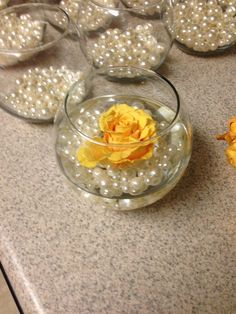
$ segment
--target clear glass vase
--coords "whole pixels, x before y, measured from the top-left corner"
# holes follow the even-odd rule
[[[165,0],[136,1],[122,0],[124,1],[110,0],[101,0],[97,1],[91,0],[79,1],[79,7],[77,19],[81,34],[80,39],[82,43],[84,53],[96,68],[106,68],[109,66],[133,66],[156,70],[165,60],[168,54],[172,44],[173,38],[171,26],[172,26],[172,10]]]
[[[71,89],[66,98],[63,110],[59,112],[55,120],[55,145],[57,160],[63,173],[67,178],[84,196],[88,197],[99,206],[120,210],[126,210],[138,208],[151,204],[161,198],[175,186],[183,174],[188,164],[191,155],[192,135],[188,116],[174,86],[166,79],[153,71],[134,67],[112,67],[105,70],[97,70],[90,74],[86,80],[87,94],[82,102],[78,103],[76,99],[79,87],[76,82]],[[118,72],[129,73],[129,78],[119,78]]]
[[[82,87],[84,74],[88,66],[86,59],[81,51],[75,24],[74,26],[67,14],[60,7],[44,4],[33,3],[13,6],[0,11],[0,79],[1,83],[0,90],[0,106],[11,114],[31,122],[40,123],[49,122],[53,121],[56,112],[63,102],[64,97],[69,88],[74,82],[79,80],[81,83],[81,98],[84,92]]]

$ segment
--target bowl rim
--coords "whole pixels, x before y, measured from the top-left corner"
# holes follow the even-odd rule
[[[17,54],[36,53],[40,51],[42,51],[51,47],[55,45],[56,44],[69,33],[69,29],[72,24],[71,20],[68,14],[62,8],[57,5],[53,5],[41,3],[25,3],[23,4],[16,5],[0,10],[0,19],[5,15],[12,13],[14,13],[16,9],[17,10],[23,8],[32,8],[35,10],[42,8],[53,11],[54,8],[56,14],[56,9],[59,13],[60,12],[66,17],[67,23],[66,27],[64,29],[63,27],[63,32],[55,39],[45,44],[43,44],[33,48],[14,49],[4,48],[0,48],[0,53],[3,54],[13,55]]]
[[[70,88],[67,93],[65,97],[63,106],[66,118],[69,123],[70,127],[83,138],[89,142],[100,146],[111,147],[125,147],[129,146],[130,147],[145,146],[152,143],[157,141],[160,138],[165,135],[170,131],[177,121],[179,117],[180,109],[180,97],[178,92],[174,85],[165,77],[159,73],[153,71],[148,69],[138,67],[124,66],[111,66],[106,69],[100,69],[98,70],[92,69],[85,79],[85,86],[87,85],[86,83],[90,81],[91,82],[93,78],[96,74],[101,75],[108,75],[106,70],[115,69],[131,69],[139,71],[142,71],[147,74],[151,75],[156,80],[161,80],[164,84],[170,88],[176,99],[176,108],[174,117],[166,127],[160,130],[158,130],[156,135],[144,141],[139,141],[132,143],[107,143],[98,141],[93,137],[89,136],[83,132],[77,127],[75,125],[72,121],[68,112],[68,106],[69,98],[74,89],[80,81],[75,82]],[[83,99],[80,103],[81,104],[87,101]],[[102,95],[105,96],[112,96],[110,95]],[[95,97],[91,99],[97,99]]]

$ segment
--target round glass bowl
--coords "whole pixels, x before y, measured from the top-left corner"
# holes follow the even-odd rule
[[[207,1],[201,0],[184,0],[182,1],[178,1],[173,5],[174,25],[177,46],[186,53],[205,56],[224,53],[228,49],[235,45],[236,41],[236,0],[211,0]]]
[[[62,171],[67,178],[84,196],[88,197],[99,206],[121,210],[126,210],[138,208],[148,205],[160,199],[177,184],[188,164],[191,155],[192,135],[189,120],[174,86],[166,79],[153,71],[134,67],[112,67],[108,70],[97,70],[87,78],[88,94],[80,104],[75,101],[79,88],[77,82],[71,88],[65,100],[64,110],[58,113],[55,120],[55,146],[57,159]],[[129,73],[129,78],[119,79],[118,71]]]
[[[81,82],[81,98],[85,92],[83,85],[84,79],[84,72],[88,65],[84,56],[80,49],[79,41],[74,30],[72,37],[71,32],[76,27],[70,20],[67,14],[60,7],[44,4],[35,4],[24,4],[10,7],[0,11],[0,79],[1,83],[0,90],[0,106],[7,111],[18,117],[33,122],[40,123],[52,121],[59,107],[62,105],[64,97],[70,86],[76,81]]]
[[[165,0],[147,1],[132,2],[133,6],[131,7],[131,1],[125,0],[121,1],[113,0],[92,0],[88,1],[79,1],[78,20],[81,35],[80,37],[84,53],[96,68],[106,68],[109,66],[134,66],[156,70],[165,60],[171,47],[173,39],[170,28],[172,24],[172,11]]]

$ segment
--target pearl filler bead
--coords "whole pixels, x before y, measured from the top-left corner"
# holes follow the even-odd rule
[[[213,51],[221,47],[230,45],[236,41],[236,0],[211,0],[207,1],[197,0],[186,0],[182,3],[177,3],[174,9],[174,26],[176,34],[176,40],[182,44],[196,51],[204,52]]]
[[[42,42],[44,31],[45,24],[39,21],[32,20],[31,16],[27,14],[22,14],[19,18],[15,13],[11,13],[2,17],[0,21],[0,49],[11,50],[30,49],[38,47]],[[19,61],[23,61],[28,59],[32,57],[35,53],[29,52],[30,53],[25,52],[13,54],[6,53],[0,53],[0,65],[5,66],[13,65]]]
[[[49,120],[53,118],[58,110],[61,106],[64,98],[69,88],[74,82],[79,81],[76,97],[74,97],[74,101],[78,103],[81,101],[85,94],[84,76],[82,72],[74,72],[68,69],[64,66],[58,69],[51,66],[48,68],[39,68],[29,69],[21,78],[16,80],[17,89],[12,93],[5,96],[5,100],[9,107],[11,108],[19,115],[26,118],[44,120]]]
[[[134,28],[128,27],[126,31],[123,31],[117,28],[108,30],[99,36],[99,39],[91,45],[91,49],[88,49],[95,66],[99,68],[105,66],[136,66],[155,69],[159,66],[161,62],[166,50],[164,45],[157,41],[152,24],[146,23],[142,25],[138,25]]]
[[[56,146],[57,154],[60,156],[61,162],[68,177],[81,188],[91,193],[110,198],[118,198],[127,194],[135,196],[139,196],[149,189],[165,183],[176,170],[183,156],[184,149],[183,134],[183,128],[180,123],[176,125],[173,136],[168,139],[160,139],[155,145],[153,151],[153,156],[148,160],[140,160],[124,168],[117,168],[111,164],[103,165],[99,165],[92,169],[81,166],[76,156],[78,148],[84,144],[81,137],[70,129],[66,121],[59,126]],[[81,130],[86,135],[92,137],[97,137],[101,136],[99,126],[99,118],[104,109],[99,103],[98,105],[84,112],[83,116],[76,117],[71,117],[73,124]],[[136,102],[130,104],[149,111],[143,103],[135,101]],[[166,128],[168,124],[165,120],[158,123],[158,129]]]

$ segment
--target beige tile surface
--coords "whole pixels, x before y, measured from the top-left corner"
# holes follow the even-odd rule
[[[177,88],[190,115],[194,132],[193,154],[186,174],[175,188],[162,200],[143,210],[125,213],[103,210],[83,199],[68,186],[56,164],[52,133],[52,126],[42,126],[28,124],[0,110],[0,252],[1,259],[14,287],[25,314],[206,314],[235,314],[236,298],[236,170],[228,164],[224,154],[226,143],[216,141],[216,135],[226,131],[228,119],[236,114],[236,52],[218,57],[200,58],[187,55],[173,46],[168,59],[160,70]]]
[[[17,308],[13,298],[11,294],[7,284],[5,280],[1,271],[0,272],[0,314],[19,314],[19,312]]]

